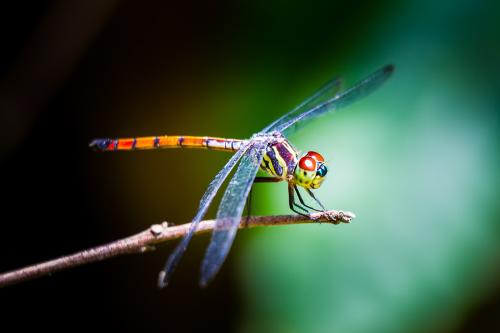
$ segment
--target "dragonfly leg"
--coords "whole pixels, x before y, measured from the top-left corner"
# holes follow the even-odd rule
[[[247,229],[251,213],[252,197],[253,187],[252,185],[252,187],[247,198],[247,213],[246,217],[245,226]],[[254,182],[255,183],[263,183],[278,182],[282,181],[282,179],[277,177],[262,177],[258,176],[260,177],[255,177]]]
[[[251,214],[252,195],[253,189],[253,185],[250,190],[249,194],[247,198],[247,214],[245,222],[245,228],[248,228],[248,225]]]
[[[305,203],[301,195],[297,186],[295,185],[294,184],[294,188],[299,200],[302,205],[312,210],[319,212],[321,212],[325,210],[324,208],[322,209],[318,209],[308,205],[308,204]],[[322,208],[321,204],[320,205]]]
[[[326,211],[326,209],[319,200],[318,200],[310,189],[306,189],[308,193],[316,202],[322,209],[324,211]]]
[[[258,176],[260,177],[255,177],[254,182],[255,183],[261,183],[278,182],[282,181],[284,180],[278,177],[262,177]]]
[[[295,186],[296,185],[289,184],[288,188],[289,200],[289,206],[292,211],[296,213],[305,217],[310,218],[308,209],[295,202],[294,190],[297,190]],[[276,177],[255,177],[254,183],[259,183],[279,182],[284,180],[282,178]],[[316,209],[305,204],[299,192],[297,191],[297,194],[302,205],[307,207],[316,211],[321,211]]]
[[[309,220],[310,218],[309,214],[306,214],[300,211],[296,210],[296,207],[301,209],[302,210],[307,213],[309,213],[308,210],[303,207],[299,205],[295,202],[294,193],[294,189],[292,184],[289,184],[288,188],[289,202],[289,206],[291,210],[298,214],[308,218]]]
[[[323,212],[326,212],[327,210],[322,204],[315,196],[313,192],[309,189],[306,189],[309,195],[315,200],[318,205],[322,208]],[[330,219],[331,220],[336,224],[340,223],[341,222],[327,214]]]

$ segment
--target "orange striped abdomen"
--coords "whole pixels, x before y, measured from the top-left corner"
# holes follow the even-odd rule
[[[114,139],[106,138],[96,139],[91,142],[89,146],[97,150],[104,151],[133,150],[155,149],[176,148],[193,148],[219,150],[233,152],[239,150],[242,144],[243,140],[235,139],[229,139],[204,136],[182,136],[176,135],[166,136],[157,136],[130,138],[124,138]]]

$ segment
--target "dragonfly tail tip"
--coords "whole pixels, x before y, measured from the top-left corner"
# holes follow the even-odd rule
[[[113,141],[110,139],[94,139],[89,143],[89,147],[93,149],[94,150],[98,151],[98,150],[102,151],[106,150],[111,143]]]

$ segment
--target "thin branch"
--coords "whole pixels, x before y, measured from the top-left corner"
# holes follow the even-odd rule
[[[183,237],[189,229],[190,223],[177,226],[168,226],[167,222],[160,224],[152,225],[150,228],[132,236],[86,250],[52,260],[29,266],[16,270],[0,274],[0,287],[4,287],[55,273],[59,271],[89,263],[100,261],[113,257],[125,254],[142,253],[154,250],[156,245],[171,240]],[[356,216],[350,212],[335,211],[331,210],[326,212],[310,214],[310,219],[300,215],[260,216],[254,217],[250,217],[248,221],[244,218],[241,222],[239,228],[249,228],[261,226],[271,226],[306,223],[316,223],[321,222],[337,224],[340,223],[348,223]],[[201,222],[196,231],[197,234],[212,231],[215,225],[215,220],[207,220]]]

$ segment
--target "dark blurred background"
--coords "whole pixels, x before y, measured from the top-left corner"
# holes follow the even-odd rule
[[[56,331],[97,328],[129,331],[312,332],[472,332],[500,331],[500,211],[499,207],[500,3],[468,0],[449,1],[199,1],[66,1],[14,1],[4,4],[0,13],[1,50],[0,55],[0,167],[2,173],[1,272],[122,238],[165,220],[179,224],[190,220],[209,181],[229,157],[221,152],[176,150],[99,154],[87,149],[92,138],[171,134],[207,135],[246,138],[289,110],[333,75],[342,75],[350,85],[386,63],[396,64],[395,76],[373,95],[339,113],[326,116],[290,138],[298,148],[320,151],[329,160],[330,174],[318,194],[329,208],[355,211],[358,217],[351,225],[302,225],[240,231],[224,267],[208,289],[198,288],[199,267],[209,236],[195,237],[167,290],[156,289],[156,277],[175,241],[149,254],[122,257],[78,268],[0,290],[1,326]],[[283,184],[261,185],[254,190],[254,214],[288,213],[286,188]]]

